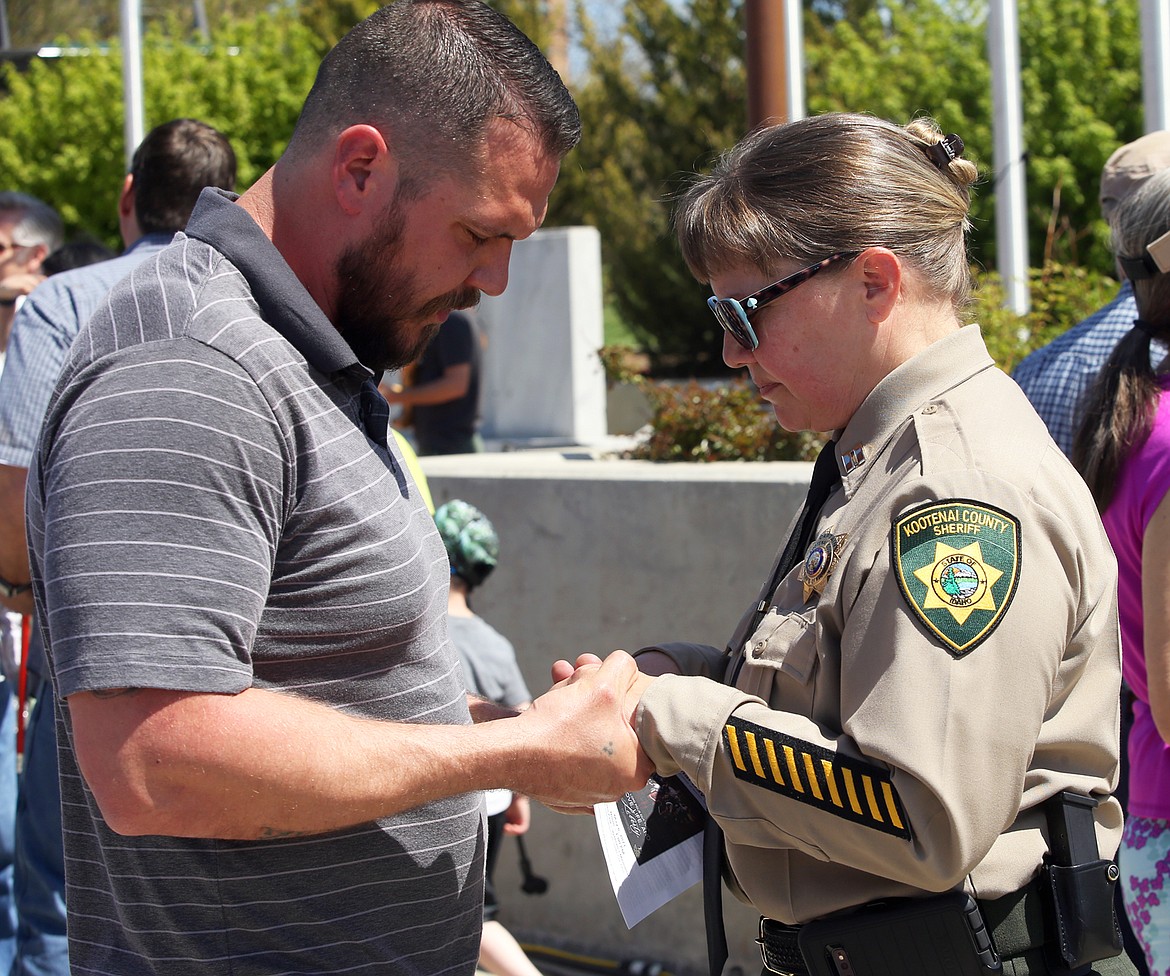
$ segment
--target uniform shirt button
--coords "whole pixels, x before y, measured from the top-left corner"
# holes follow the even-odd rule
[[[937,410],[937,405],[932,403],[926,405],[922,410],[923,415],[933,415]]]
[[[752,656],[756,658],[760,657],[766,645],[765,642],[759,642],[755,644],[752,650]]]

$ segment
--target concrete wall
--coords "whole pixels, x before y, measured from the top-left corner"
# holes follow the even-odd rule
[[[551,444],[594,443],[607,434],[605,376],[597,352],[604,343],[600,237],[596,228],[583,226],[541,230],[513,245],[508,288],[501,296],[484,296],[478,311],[488,343],[484,354],[481,434],[488,442],[547,442]]]
[[[762,584],[806,490],[812,465],[800,462],[679,464],[590,459],[537,451],[421,459],[436,505],[458,496],[480,507],[495,524],[501,540],[500,565],[474,597],[475,609],[514,642],[529,688],[536,696],[548,688],[550,662],[586,651],[602,654],[674,637],[722,645]],[[551,882],[546,895],[522,894],[517,845],[506,838],[496,875],[503,923],[524,939],[610,959],[640,958],[661,962],[678,975],[706,971],[701,886],[695,887],[628,931],[616,905],[592,817],[563,817],[534,804],[533,825],[526,842],[533,869]],[[725,902],[732,963],[753,974],[760,970],[754,939],[758,915],[727,896]]]

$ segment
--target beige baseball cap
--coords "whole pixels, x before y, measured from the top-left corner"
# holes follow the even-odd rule
[[[1103,216],[1108,220],[1117,204],[1149,177],[1161,169],[1170,168],[1170,130],[1160,130],[1148,134],[1119,148],[1109,157],[1102,171],[1099,200]]]

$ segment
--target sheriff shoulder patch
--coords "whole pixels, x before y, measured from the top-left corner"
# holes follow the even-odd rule
[[[916,508],[897,520],[891,529],[891,552],[893,565],[902,593],[913,612],[955,658],[963,656],[988,637],[1003,619],[1017,588],[1021,561],[1020,522],[1013,515],[987,504],[963,499],[946,499]]]
[[[737,778],[818,808],[849,821],[909,840],[911,833],[902,804],[892,784],[889,772],[875,765],[840,755],[805,741],[790,737],[732,716],[724,727],[723,740]]]

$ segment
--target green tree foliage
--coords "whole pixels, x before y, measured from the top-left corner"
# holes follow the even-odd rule
[[[1139,5],[1135,0],[1019,0],[1019,20],[1029,222],[1030,263],[1038,267],[1051,260],[1084,265],[1103,272],[1113,268],[1108,249],[1108,229],[1099,212],[1097,197],[1101,170],[1111,151],[1143,134]]]
[[[309,29],[314,38],[314,46],[320,58],[353,26],[383,5],[375,0],[303,0],[298,6],[298,13],[301,20]]]
[[[84,55],[31,63],[25,73],[5,66],[8,94],[0,102],[0,183],[29,191],[58,207],[72,232],[84,232],[120,248],[115,206],[125,173],[121,61],[118,43],[103,45],[87,37]],[[179,116],[196,117],[220,129],[231,140],[239,162],[239,188],[245,188],[273,163],[286,143],[319,63],[309,30],[287,11],[223,24],[213,45],[192,45],[183,26],[174,23],[150,29],[142,45],[146,128]]]
[[[708,289],[692,280],[678,253],[670,225],[671,202],[693,173],[703,171],[747,129],[743,0],[622,0],[616,34],[599,33],[586,17],[586,0],[575,1],[585,70],[572,80],[584,121],[584,142],[566,161],[550,205],[549,224],[591,223],[601,230],[607,298],[662,372],[718,373],[720,337],[704,301]],[[1137,0],[1019,0],[1031,262],[1040,268],[1049,261],[1108,273],[1107,234],[1095,202],[1100,170],[1109,151],[1142,133]],[[864,110],[899,122],[927,113],[961,135],[986,178],[975,194],[973,254],[982,268],[995,268],[995,191],[986,0],[805,0],[806,95],[809,111]],[[197,0],[155,0],[144,8],[146,126],[183,114],[203,118],[229,134],[241,159],[241,186],[245,187],[274,160],[286,141],[321,55],[354,23],[375,9],[379,0],[303,0],[267,13],[268,0],[201,0],[212,26],[210,44],[195,30]],[[60,205],[71,227],[117,244],[114,204],[123,173],[121,78],[115,0],[7,0],[12,33],[87,44],[90,55],[33,64],[25,74],[6,69],[0,94],[0,185],[22,187]],[[549,50],[556,11],[574,0],[489,0]]]
[[[624,0],[624,17],[617,39],[584,34],[591,72],[578,91],[587,130],[584,144],[567,162],[550,220],[589,222],[601,228],[609,297],[634,334],[660,360],[681,360],[689,371],[717,371],[718,338],[702,301],[707,291],[689,280],[669,231],[669,201],[687,170],[703,170],[745,130],[742,0]],[[1030,260],[1037,268],[1052,260],[1108,273],[1107,231],[1095,200],[1101,167],[1115,147],[1142,134],[1137,3],[1106,0],[1020,0],[1018,11],[1025,131]],[[834,110],[867,112],[899,122],[930,114],[948,131],[960,132],[984,177],[974,197],[972,251],[978,266],[995,268],[996,161],[993,157],[991,78],[987,47],[987,2],[981,0],[805,0],[806,99],[810,113]]]
[[[1019,316],[1004,306],[1004,291],[997,275],[992,272],[981,276],[975,320],[979,323],[990,355],[1003,370],[1010,373],[1028,353],[1050,342],[1074,324],[1115,297],[1119,286],[1116,278],[1085,267],[1051,262],[1044,267],[1030,271],[1031,307],[1026,316]]]
[[[86,36],[108,40],[118,37],[120,28],[119,0],[6,0],[7,20],[10,33],[10,46],[19,49],[35,49],[44,45],[75,41]],[[147,27],[175,22],[182,23],[192,32],[201,24],[212,26],[228,20],[247,18],[266,11],[270,5],[269,0],[148,0],[142,4],[142,20]]]
[[[609,291],[628,327],[657,359],[659,368],[674,361],[685,370],[718,368],[718,329],[705,307],[705,289],[693,280],[680,259],[670,225],[671,200],[691,173],[709,166],[715,153],[731,146],[745,128],[743,49],[740,4],[726,0],[691,0],[683,5],[662,0],[628,0],[619,39],[598,36],[582,9],[583,45],[589,57],[589,74],[576,90],[585,128],[582,144],[565,162],[550,214],[550,223],[594,223],[601,231]]]
[[[989,175],[992,164],[990,69],[983,55],[985,24],[977,21],[962,0],[944,3],[939,0],[911,0],[871,6],[854,18],[829,21],[806,17],[806,98],[809,115],[831,111],[866,112],[901,124],[920,116],[933,117],[945,132],[958,132],[967,144],[965,155]],[[973,253],[978,257],[993,234],[993,200],[978,192],[973,199]]]

